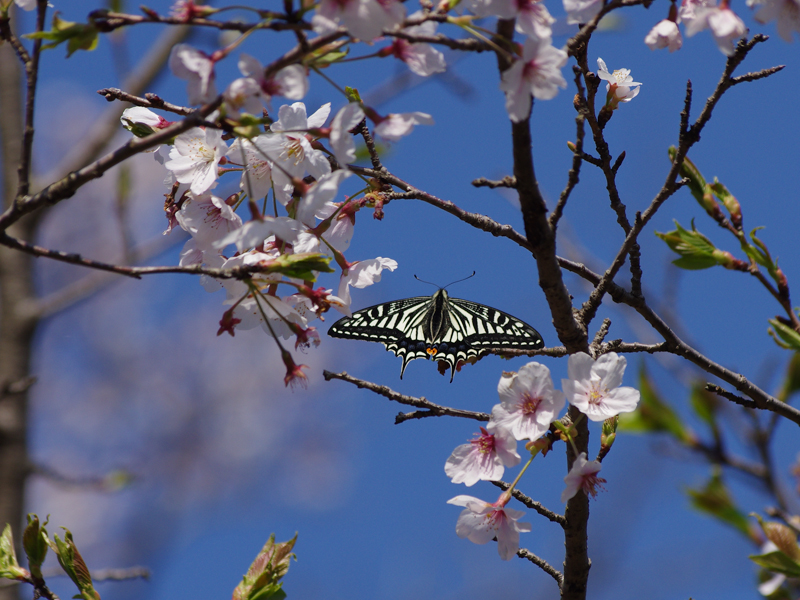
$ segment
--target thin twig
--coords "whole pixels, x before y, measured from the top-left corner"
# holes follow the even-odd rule
[[[541,558],[524,548],[520,548],[517,552],[517,556],[528,560],[540,568],[546,573],[552,576],[560,588],[562,586],[564,578],[563,574]]]
[[[532,509],[552,522],[556,523],[563,527],[567,524],[564,516],[548,509],[538,502],[516,489],[512,490],[512,496],[528,508]],[[511,485],[503,481],[491,481],[492,484],[506,492]]]
[[[344,372],[336,373],[324,370],[323,375],[326,381],[337,379],[351,383],[362,389],[367,389],[390,400],[403,404],[420,408],[425,410],[406,414],[402,413],[398,414],[395,422],[398,424],[410,419],[438,416],[450,416],[470,419],[487,422],[491,416],[490,414],[446,407],[435,404],[422,397],[407,396],[394,391],[387,386],[380,385],[353,377]]]

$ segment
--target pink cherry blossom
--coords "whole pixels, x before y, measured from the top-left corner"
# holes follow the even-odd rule
[[[217,94],[214,83],[214,61],[208,55],[185,44],[178,44],[172,48],[169,60],[169,66],[175,76],[188,81],[187,92],[189,103],[193,105],[208,103],[214,100]]]
[[[517,60],[512,66],[503,73],[500,88],[506,95],[506,109],[512,121],[519,122],[528,117],[531,107],[531,96],[543,100],[553,99],[558,92],[558,88],[566,88],[566,83],[560,70],[566,63],[568,57],[566,52],[551,45],[550,39],[528,38],[525,43],[521,60]]]
[[[442,53],[429,44],[424,42],[416,43],[398,37],[393,39],[391,46],[382,52],[390,53],[407,64],[410,70],[416,74],[424,77],[446,71],[446,62]],[[408,35],[430,37],[436,34],[437,23],[433,21],[425,21],[419,25],[411,26],[401,30]],[[411,20],[425,16],[423,11],[418,11],[409,16]]]
[[[579,490],[583,490],[588,496],[595,497],[598,492],[598,488],[603,489],[602,484],[606,483],[605,479],[597,477],[597,473],[601,470],[601,464],[596,461],[588,462],[586,453],[582,452],[576,458],[570,471],[564,479],[566,487],[562,493],[561,501],[566,502],[573,497]]]
[[[389,114],[378,123],[375,128],[375,133],[387,141],[394,142],[398,141],[400,138],[410,134],[415,125],[433,125],[434,121],[430,115],[420,112]]]
[[[634,411],[640,399],[639,391],[630,387],[620,387],[626,365],[626,359],[614,353],[604,354],[595,361],[587,353],[577,353],[569,356],[568,369],[569,379],[562,379],[562,388],[568,401],[593,421],[602,421],[621,413]]]
[[[397,262],[388,258],[378,257],[376,258],[352,263],[342,274],[338,291],[337,296],[343,300],[348,307],[351,303],[351,298],[349,290],[350,286],[361,289],[380,281],[382,269],[387,269],[392,272],[398,267]]]
[[[218,166],[228,149],[222,138],[222,131],[215,129],[195,127],[177,136],[173,147],[169,153],[170,160],[166,162],[164,166],[173,173],[178,182],[190,184],[190,190],[195,194],[201,194],[214,187],[218,177]]]
[[[670,53],[680,49],[682,45],[682,37],[680,31],[676,22],[669,19],[664,19],[655,25],[650,31],[645,38],[646,45],[652,50],[665,48],[669,48]]]
[[[532,441],[537,439],[547,432],[551,423],[557,418],[566,401],[564,394],[554,388],[549,369],[540,363],[532,362],[523,366],[518,373],[504,373],[499,382],[497,390],[502,403],[494,406],[490,423],[501,429],[509,429],[516,440],[528,439]]]
[[[481,426],[481,433],[468,443],[458,446],[447,460],[445,466],[445,473],[455,484],[463,483],[467,486],[472,486],[480,480],[495,481],[501,479],[506,466],[511,467],[519,464],[521,458],[516,449],[516,441],[510,431],[501,427],[495,427],[491,432]]]
[[[510,560],[519,551],[519,532],[531,532],[531,524],[518,522],[525,512],[508,508],[504,505],[508,502],[508,496],[502,495],[496,503],[489,503],[468,495],[460,495],[451,499],[447,503],[466,507],[459,516],[456,527],[456,533],[461,538],[467,538],[475,544],[485,544],[496,537],[498,545],[498,551],[502,560]]]
[[[734,52],[734,43],[747,34],[747,29],[743,22],[728,6],[727,0],[723,0],[719,6],[699,6],[694,9],[694,19],[686,19],[686,35],[690,37],[709,27],[720,51],[727,56],[731,56]]]
[[[516,31],[529,37],[543,40],[552,38],[552,25],[555,21],[541,0],[472,0],[469,4],[470,10],[480,17],[493,16],[504,19],[516,19]]]

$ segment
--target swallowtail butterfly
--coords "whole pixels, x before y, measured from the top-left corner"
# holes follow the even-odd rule
[[[544,347],[543,339],[535,329],[515,317],[496,309],[470,301],[450,297],[443,288],[432,295],[403,299],[377,305],[357,311],[350,317],[344,317],[332,325],[327,334],[333,337],[382,342],[387,350],[402,358],[401,379],[408,363],[418,357],[447,363],[451,370],[451,383],[458,363],[485,354],[488,350],[511,349],[535,350]]]

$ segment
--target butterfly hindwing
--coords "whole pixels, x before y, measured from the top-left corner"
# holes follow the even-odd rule
[[[432,296],[402,299],[362,309],[334,323],[329,330],[329,336],[380,342],[390,351],[402,358],[401,379],[408,362],[417,358],[426,358],[447,363],[451,369],[451,382],[458,363],[480,356],[493,349],[537,349],[544,346],[543,340],[536,330],[520,320],[502,311],[470,301],[450,297],[442,288]]]

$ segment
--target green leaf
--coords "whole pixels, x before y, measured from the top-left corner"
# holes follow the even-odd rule
[[[672,263],[683,269],[694,270],[704,269],[719,265],[732,269],[736,260],[727,252],[718,250],[709,239],[696,230],[692,222],[692,230],[686,230],[675,220],[676,230],[665,233],[656,232],[657,236],[667,243],[669,248],[681,256]]]
[[[684,425],[680,418],[662,398],[656,389],[644,366],[642,366],[639,376],[640,403],[634,412],[619,414],[619,430],[637,433],[648,432],[668,432],[679,441],[686,444],[692,443],[695,437],[691,430]]]
[[[785,349],[790,349],[796,351],[800,351],[800,334],[790,327],[775,319],[771,319],[768,321],[773,328],[768,330],[768,332],[773,338],[778,345]]]
[[[690,401],[692,407],[699,418],[712,427],[716,426],[716,413],[719,406],[719,400],[716,395],[706,390],[703,383],[697,383],[692,386]]]
[[[54,542],[50,542],[50,546],[57,555],[59,563],[65,572],[79,589],[80,593],[76,598],[83,598],[83,600],[100,600],[100,596],[93,587],[92,579],[87,566],[74,543],[71,532],[67,528],[62,528],[65,532],[63,542],[58,535],[54,535]]]
[[[23,533],[22,541],[24,550],[28,559],[29,568],[32,574],[35,578],[42,579],[41,567],[46,557],[49,547],[49,540],[46,528],[49,521],[49,515],[41,526],[38,516],[32,513],[27,515],[27,519],[28,523]]]
[[[692,506],[696,509],[707,514],[736,529],[752,540],[754,536],[751,530],[750,522],[745,514],[737,508],[717,469],[712,475],[704,488],[699,490],[688,489],[687,493],[690,497]]]
[[[28,579],[29,575],[28,571],[20,567],[17,560],[14,544],[12,530],[10,524],[6,524],[5,528],[0,536],[0,578],[5,578],[15,580],[24,580]]]
[[[42,45],[42,49],[49,49],[54,48],[67,41],[67,57],[71,56],[76,50],[85,50],[90,51],[96,48],[98,41],[98,32],[93,24],[81,24],[60,19],[58,10],[53,15],[52,27],[51,31],[36,32],[22,36],[29,39],[39,39],[51,41],[52,43]]]
[[[772,572],[782,574],[792,578],[796,578],[800,577],[800,564],[792,560],[781,551],[777,550],[766,554],[756,555],[750,555],[749,558],[759,566]]]
[[[232,600],[281,600],[287,596],[281,588],[282,584],[280,580],[284,577],[289,567],[290,559],[297,557],[291,552],[297,539],[297,534],[289,541],[276,544],[274,534],[272,534],[244,576],[242,581],[234,590]]]
[[[746,249],[748,256],[757,263],[770,271],[774,270],[776,266],[766,246],[761,240],[757,238],[756,233],[759,230],[764,228],[762,227],[757,227],[750,232],[750,236],[755,246],[748,246],[749,250]]]
[[[308,281],[316,281],[316,276],[314,271],[325,272],[334,272],[335,270],[328,265],[333,258],[319,253],[298,253],[289,255],[284,254],[263,265],[263,269],[258,271],[262,273],[280,273],[288,277],[298,278]]]
[[[786,376],[778,396],[781,401],[787,402],[792,395],[800,389],[800,353],[795,352],[789,361],[786,372]]]

